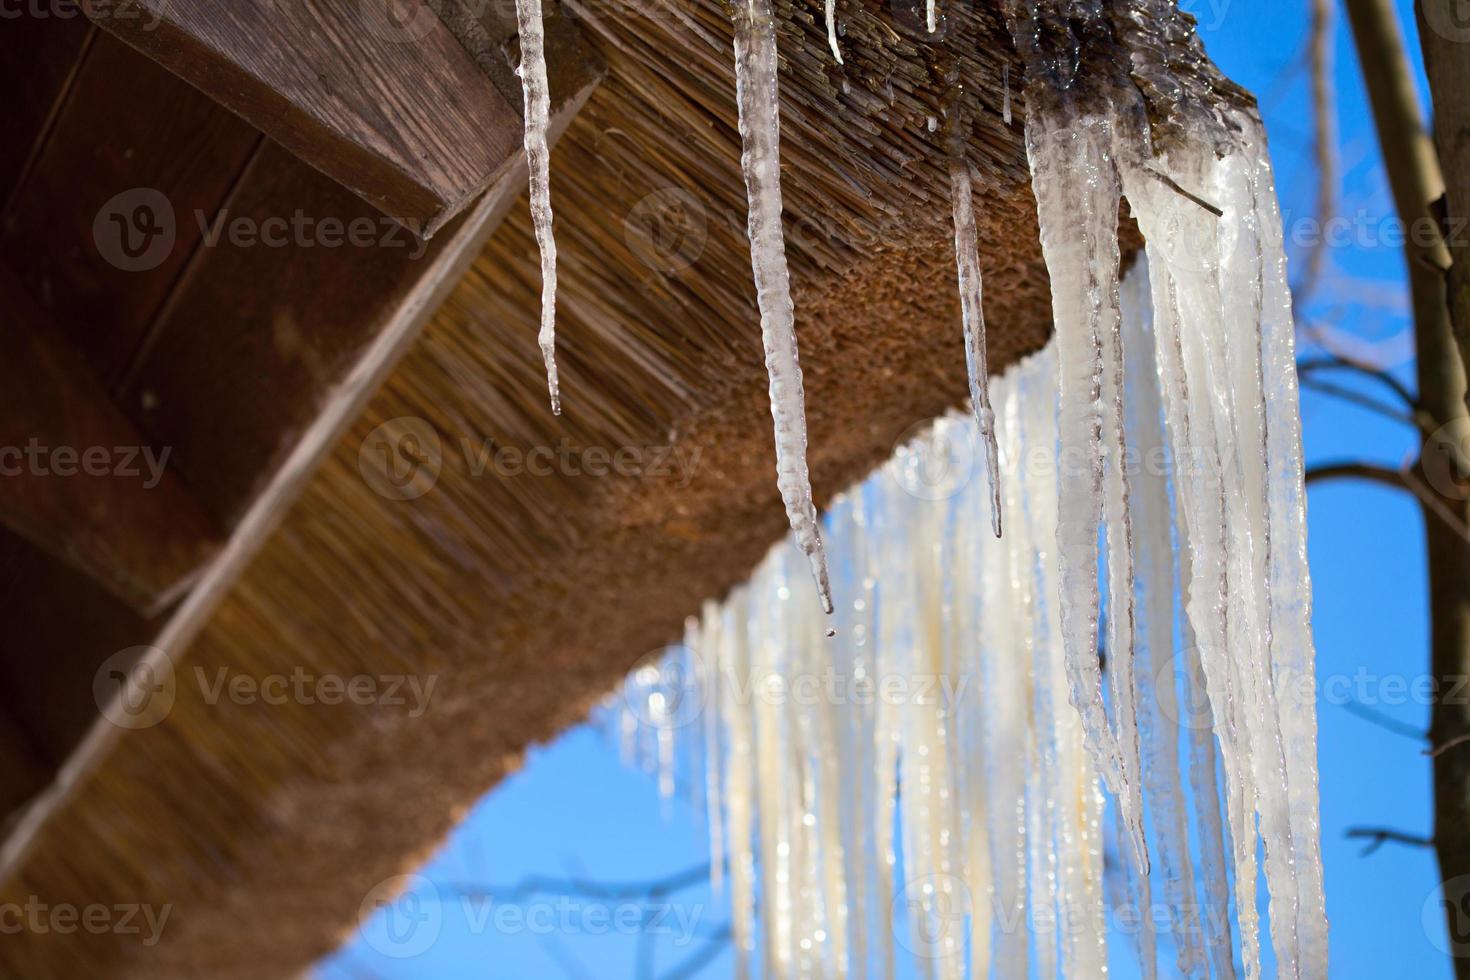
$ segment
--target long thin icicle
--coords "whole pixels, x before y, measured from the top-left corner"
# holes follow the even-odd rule
[[[542,284],[542,308],[538,341],[546,366],[551,407],[554,414],[561,413],[558,376],[555,355],[556,247],[553,233],[550,194],[548,130],[550,111],[550,97],[545,56],[545,42],[541,0],[515,0],[521,58],[517,73],[522,81],[524,101],[525,149],[529,170],[530,206],[541,262]]]
[[[776,27],[769,0],[741,0],[735,15],[735,48],[739,126],[742,139],[742,166],[749,206],[748,229],[774,423],[778,486],[800,549],[806,555],[825,612],[833,612],[826,561],[813,500],[806,457],[807,441],[803,387],[783,234],[779,152],[779,102]]]
[[[843,61],[839,46],[836,18],[836,0],[825,0],[825,17],[829,47],[837,64],[842,65]]]
[[[991,527],[996,538],[1002,535],[1002,511],[995,418],[990,399],[986,349],[986,329],[982,298],[982,275],[979,262],[978,237],[974,213],[971,176],[961,148],[957,146],[950,159],[949,172],[955,231],[955,250],[962,313],[968,383],[974,415],[985,447],[988,482],[991,492]]]

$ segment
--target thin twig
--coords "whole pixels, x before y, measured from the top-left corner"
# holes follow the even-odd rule
[[[1225,215],[1222,209],[1186,189],[1170,177],[1149,167],[1143,167],[1144,171],[1170,189],[1212,214],[1217,218],[1221,218]]]
[[[1423,754],[1432,758],[1437,758],[1442,754],[1460,745],[1470,742],[1470,733],[1465,733],[1448,740],[1441,744],[1425,750]]]
[[[1394,734],[1422,743],[1426,737],[1425,732],[1384,713],[1350,699],[1343,704],[1345,710]]]
[[[708,882],[710,867],[707,862],[680,871],[661,879],[629,882],[604,882],[578,877],[567,878],[539,875],[533,875],[512,886],[500,886],[450,882],[440,885],[440,890],[451,894],[470,897],[492,897],[501,902],[511,902],[541,894],[577,895],[605,900],[626,900],[654,895],[675,893]]]
[[[729,943],[733,937],[733,929],[730,924],[726,924],[712,935],[691,955],[664,975],[663,980],[687,980],[695,976],[719,954]]]
[[[1435,845],[1432,838],[1397,830],[1392,828],[1374,827],[1353,827],[1346,830],[1345,837],[1349,839],[1366,839],[1370,841],[1359,854],[1367,857],[1387,843],[1392,842],[1412,847],[1431,847]]]
[[[1360,479],[1411,492],[1448,530],[1470,544],[1470,528],[1407,467],[1396,470],[1377,464],[1350,461],[1323,464],[1308,468],[1305,474],[1305,482],[1309,484],[1334,479]]]
[[[1358,461],[1341,461],[1317,465],[1307,469],[1305,475],[1306,484],[1335,479],[1360,479],[1377,483],[1401,490],[1408,490],[1401,471],[1377,464]]]
[[[1314,128],[1313,139],[1318,178],[1317,218],[1319,227],[1326,227],[1336,210],[1336,128],[1334,119],[1335,105],[1332,86],[1333,38],[1334,19],[1331,0],[1311,0],[1310,26],[1307,49]],[[1320,282],[1326,255],[1325,236],[1320,236],[1305,258],[1305,270],[1297,291],[1303,304],[1310,298]]]
[[[1329,352],[1326,356],[1300,360],[1297,365],[1298,376],[1303,376],[1322,370],[1350,370],[1361,374],[1384,385],[1394,392],[1409,410],[1413,411],[1419,408],[1418,398],[1406,386],[1385,369],[1350,357],[1338,352]]]
[[[1376,399],[1345,387],[1304,376],[1301,380],[1302,386],[1342,400],[1380,415],[1390,420],[1418,428],[1418,422],[1413,416]]]

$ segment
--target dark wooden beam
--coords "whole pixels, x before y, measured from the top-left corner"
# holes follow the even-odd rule
[[[219,541],[216,528],[170,468],[170,449],[155,450],[121,414],[75,352],[57,340],[45,315],[30,303],[24,291],[0,267],[0,471],[0,521],[40,547],[82,571],[146,614],[172,603],[189,586]]]
[[[516,107],[503,96],[422,0],[366,4],[355,0],[188,0],[138,0],[140,17],[97,16],[96,24],[148,55],[377,208],[428,237],[471,203],[503,172],[508,161],[521,150],[521,120]]]
[[[120,381],[201,240],[200,218],[212,221],[262,138],[256,130],[121,41],[101,32],[85,49],[72,73],[67,96],[44,131],[38,133],[32,160],[0,219],[0,259],[13,269],[47,317],[48,328],[75,345],[102,385],[110,389]],[[5,48],[3,58],[22,74],[44,74],[46,53],[87,32],[85,21],[22,19],[14,21],[37,42],[29,49]],[[5,144],[0,161],[21,156],[18,144]]]

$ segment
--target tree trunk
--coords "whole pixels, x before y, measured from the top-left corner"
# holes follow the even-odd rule
[[[1387,0],[1346,0],[1396,207],[1406,227],[1405,244],[1415,324],[1421,434],[1424,442],[1417,470],[1425,485],[1425,525],[1431,636],[1431,671],[1437,682],[1428,737],[1435,753],[1435,842],[1443,884],[1442,901],[1457,976],[1470,980],[1470,698],[1464,684],[1470,676],[1470,549],[1462,537],[1431,512],[1431,493],[1464,525],[1470,512],[1470,431],[1467,427],[1465,368],[1456,338],[1470,337],[1470,262],[1461,235],[1452,235],[1448,246],[1432,209],[1445,195],[1450,229],[1470,212],[1470,147],[1460,143],[1470,111],[1456,100],[1470,76],[1470,24],[1457,30],[1449,8],[1454,0],[1419,0],[1419,17],[1426,64],[1438,107],[1439,158],[1426,132],[1393,5]],[[1446,196],[1442,172],[1450,174],[1454,185]]]

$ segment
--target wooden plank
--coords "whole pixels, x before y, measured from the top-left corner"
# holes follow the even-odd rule
[[[211,562],[195,586],[153,635],[151,659],[182,656],[271,534],[320,465],[418,335],[426,321],[466,271],[511,206],[520,198],[527,178],[523,156],[517,155],[496,182],[464,213],[432,241],[416,265],[417,275],[382,283],[372,277],[355,275],[352,262],[323,263],[323,270],[334,264],[341,281],[373,294],[374,301],[359,329],[360,345],[338,365],[343,374],[316,393],[315,412],[293,438],[283,438],[287,451],[270,469],[268,483],[250,500],[219,555]],[[46,821],[64,804],[111,749],[121,731],[99,717],[48,784],[19,815],[0,849],[0,880],[5,880],[23,859]],[[555,106],[550,134],[553,140],[563,131],[593,90],[595,78]],[[197,390],[215,394],[214,408],[229,408],[232,392],[219,381],[203,381]],[[212,329],[232,323],[245,332],[259,325],[243,318],[215,318]],[[118,627],[112,649],[136,642],[126,628]],[[195,274],[202,282],[192,288],[206,289],[211,269],[201,264]],[[229,257],[248,268],[255,257],[243,250]],[[142,369],[135,394],[140,398],[152,370]],[[278,249],[276,262],[290,264],[298,257]],[[237,288],[252,281],[226,276]],[[256,387],[257,397],[270,398],[269,389]],[[310,295],[309,278],[297,284]],[[170,343],[161,333],[159,352]],[[109,644],[94,640],[92,650]],[[181,300],[179,311],[191,305]]]
[[[6,715],[21,733],[46,777],[55,772],[98,718],[95,680],[99,667],[120,652],[148,643],[156,634],[158,626],[82,572],[4,527],[0,529],[0,621],[5,623],[5,643],[0,648],[0,714]]]
[[[12,197],[16,187],[32,163],[69,88],[70,83],[95,30],[78,14],[71,18],[21,16],[5,21],[5,44],[0,46],[0,92],[5,92],[5,111],[0,114],[0,212]]]
[[[47,316],[47,322],[76,346],[105,387],[118,382],[200,240],[199,213],[212,218],[261,138],[256,131],[128,46],[103,33],[92,43],[46,143],[0,224],[0,257],[13,268]]]
[[[0,270],[0,435],[0,521],[40,547],[77,568],[145,613],[159,610],[181,595],[217,546],[218,534],[210,520],[170,470],[170,450],[155,451],[115,407],[78,356],[55,338],[49,319],[33,306],[9,275]]]
[[[24,734],[4,712],[0,710],[0,827],[4,822],[5,818],[39,790],[44,784],[45,770]]]
[[[521,118],[427,6],[418,3],[362,3],[357,0],[300,0],[286,4],[267,0],[137,0],[149,17],[126,20],[98,17],[97,22],[234,111],[276,141],[386,213],[430,235],[480,195],[520,150]],[[401,23],[392,14],[400,8],[410,15]]]
[[[391,321],[395,304],[426,276],[434,275],[443,253],[438,237],[426,244],[276,143],[267,143],[242,179],[229,208],[212,230],[213,243],[204,246],[120,391],[120,401],[153,444],[174,446],[180,471],[206,507],[226,528],[235,525],[356,361]]]

